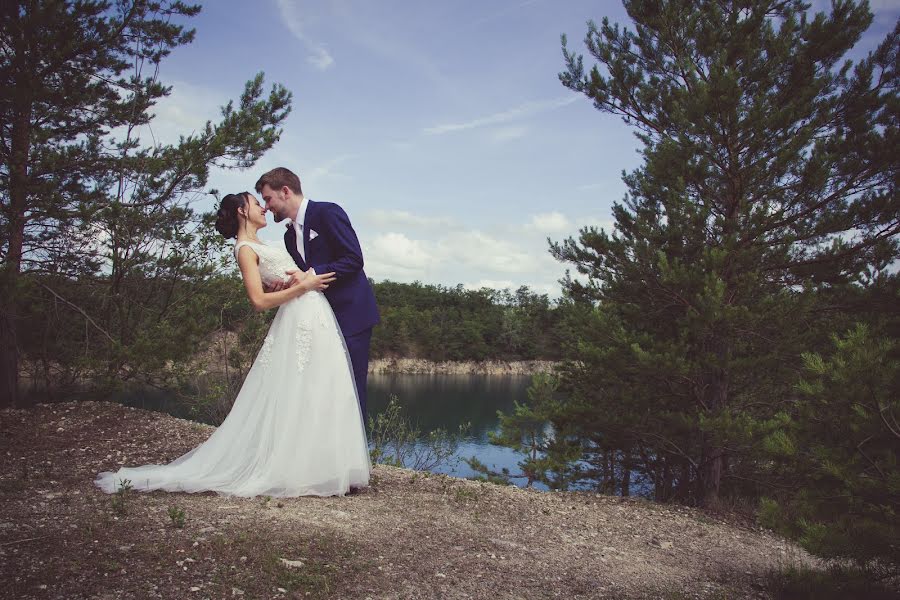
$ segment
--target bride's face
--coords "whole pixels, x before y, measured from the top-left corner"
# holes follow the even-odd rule
[[[265,215],[266,210],[253,195],[248,195],[249,197],[245,206],[246,212],[246,219],[258,228],[265,227],[267,224]]]

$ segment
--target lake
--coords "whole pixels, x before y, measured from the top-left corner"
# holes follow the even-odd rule
[[[387,406],[391,394],[396,395],[408,419],[423,432],[441,428],[453,433],[464,423],[471,423],[471,428],[460,444],[455,458],[434,471],[467,478],[476,474],[461,458],[475,457],[496,471],[505,467],[515,474],[521,456],[510,449],[491,445],[488,440],[488,432],[497,431],[499,422],[497,411],[511,412],[515,400],[523,401],[527,398],[526,391],[530,383],[530,376],[403,374],[371,374],[368,380],[368,408],[370,415],[374,417]],[[524,486],[525,479],[515,481]],[[546,489],[543,485],[535,484],[539,489]]]

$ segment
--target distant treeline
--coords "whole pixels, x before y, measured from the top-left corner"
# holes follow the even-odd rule
[[[372,357],[405,357],[435,360],[511,360],[556,359],[560,357],[559,324],[562,310],[544,294],[537,293],[524,286],[514,292],[489,289],[469,290],[461,284],[454,287],[416,283],[408,284],[385,281],[373,285],[383,322],[373,331]]]

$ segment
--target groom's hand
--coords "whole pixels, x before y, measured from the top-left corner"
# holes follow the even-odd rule
[[[336,279],[335,273],[333,272],[317,275],[311,267],[305,274],[303,285],[309,290],[325,291],[330,284]]]
[[[303,272],[298,269],[293,269],[286,272],[289,277],[283,287],[292,287],[301,283],[311,277],[316,277],[317,275],[311,266],[307,271]],[[335,277],[330,277],[328,283],[332,282]]]

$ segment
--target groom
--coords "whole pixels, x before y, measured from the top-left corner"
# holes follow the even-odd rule
[[[302,195],[300,178],[288,169],[279,166],[261,176],[254,187],[261,196],[267,209],[274,214],[276,222],[289,219],[284,237],[286,248],[302,271],[312,270],[317,274],[334,272],[336,279],[325,292],[343,334],[351,360],[363,420],[367,425],[366,398],[366,386],[370,345],[373,326],[379,322],[379,314],[372,288],[363,269],[363,259],[359,241],[346,213],[339,205],[325,202],[314,202]]]

